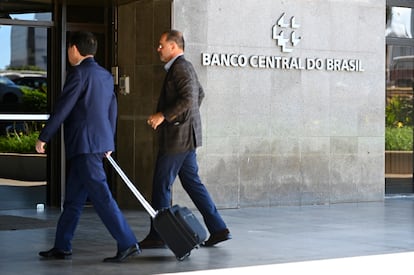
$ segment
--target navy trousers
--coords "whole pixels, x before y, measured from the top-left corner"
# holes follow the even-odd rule
[[[171,188],[178,174],[178,176],[184,189],[202,215],[207,228],[211,234],[222,230],[226,228],[226,225],[218,212],[214,203],[206,188],[203,184],[198,174],[198,167],[195,149],[187,152],[175,154],[170,154],[158,153],[153,182],[152,199],[152,205],[156,210],[169,207],[171,204]]]
[[[137,242],[136,238],[119,208],[110,191],[107,183],[106,176],[103,166],[103,153],[98,154],[86,154],[77,156],[71,159],[68,165],[68,173],[63,211],[60,216],[57,226],[55,240],[55,247],[67,251],[71,251],[73,247],[71,243],[85,203],[88,197],[92,203],[96,212],[112,236],[117,242],[118,251],[122,251],[128,248]]]

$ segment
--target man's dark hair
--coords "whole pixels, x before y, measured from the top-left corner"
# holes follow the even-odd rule
[[[95,55],[97,50],[97,40],[95,36],[91,32],[77,31],[79,32],[75,32],[71,33],[69,38],[68,45],[71,46],[75,45],[82,56],[93,55]]]
[[[184,38],[182,32],[175,30],[170,30],[165,32],[164,31],[164,35],[166,35],[166,41],[172,41],[176,43],[178,47],[184,50],[185,45]]]

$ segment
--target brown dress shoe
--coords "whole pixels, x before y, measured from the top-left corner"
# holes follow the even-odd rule
[[[215,233],[211,234],[207,241],[206,241],[200,246],[209,247],[213,246],[216,244],[227,240],[232,239],[232,237],[228,229],[226,227],[226,229],[219,231]]]

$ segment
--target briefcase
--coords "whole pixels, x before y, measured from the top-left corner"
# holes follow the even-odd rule
[[[129,188],[151,217],[152,219],[154,228],[168,247],[174,254],[178,260],[182,261],[190,255],[192,250],[199,247],[202,242],[206,239],[207,235],[205,229],[194,214],[186,207],[182,207],[178,205],[156,211],[148,202],[137,189],[122,170],[112,157],[108,156],[108,160]]]

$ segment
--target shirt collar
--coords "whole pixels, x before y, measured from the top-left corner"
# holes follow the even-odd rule
[[[82,60],[78,60],[80,61],[72,66],[78,66],[79,65],[85,60],[93,58],[93,56],[85,56],[87,57],[80,59]]]
[[[170,69],[175,60],[179,57],[183,55],[183,53],[182,53],[180,54],[179,54],[175,57],[173,58],[168,62],[164,65],[164,69],[167,71]]]

